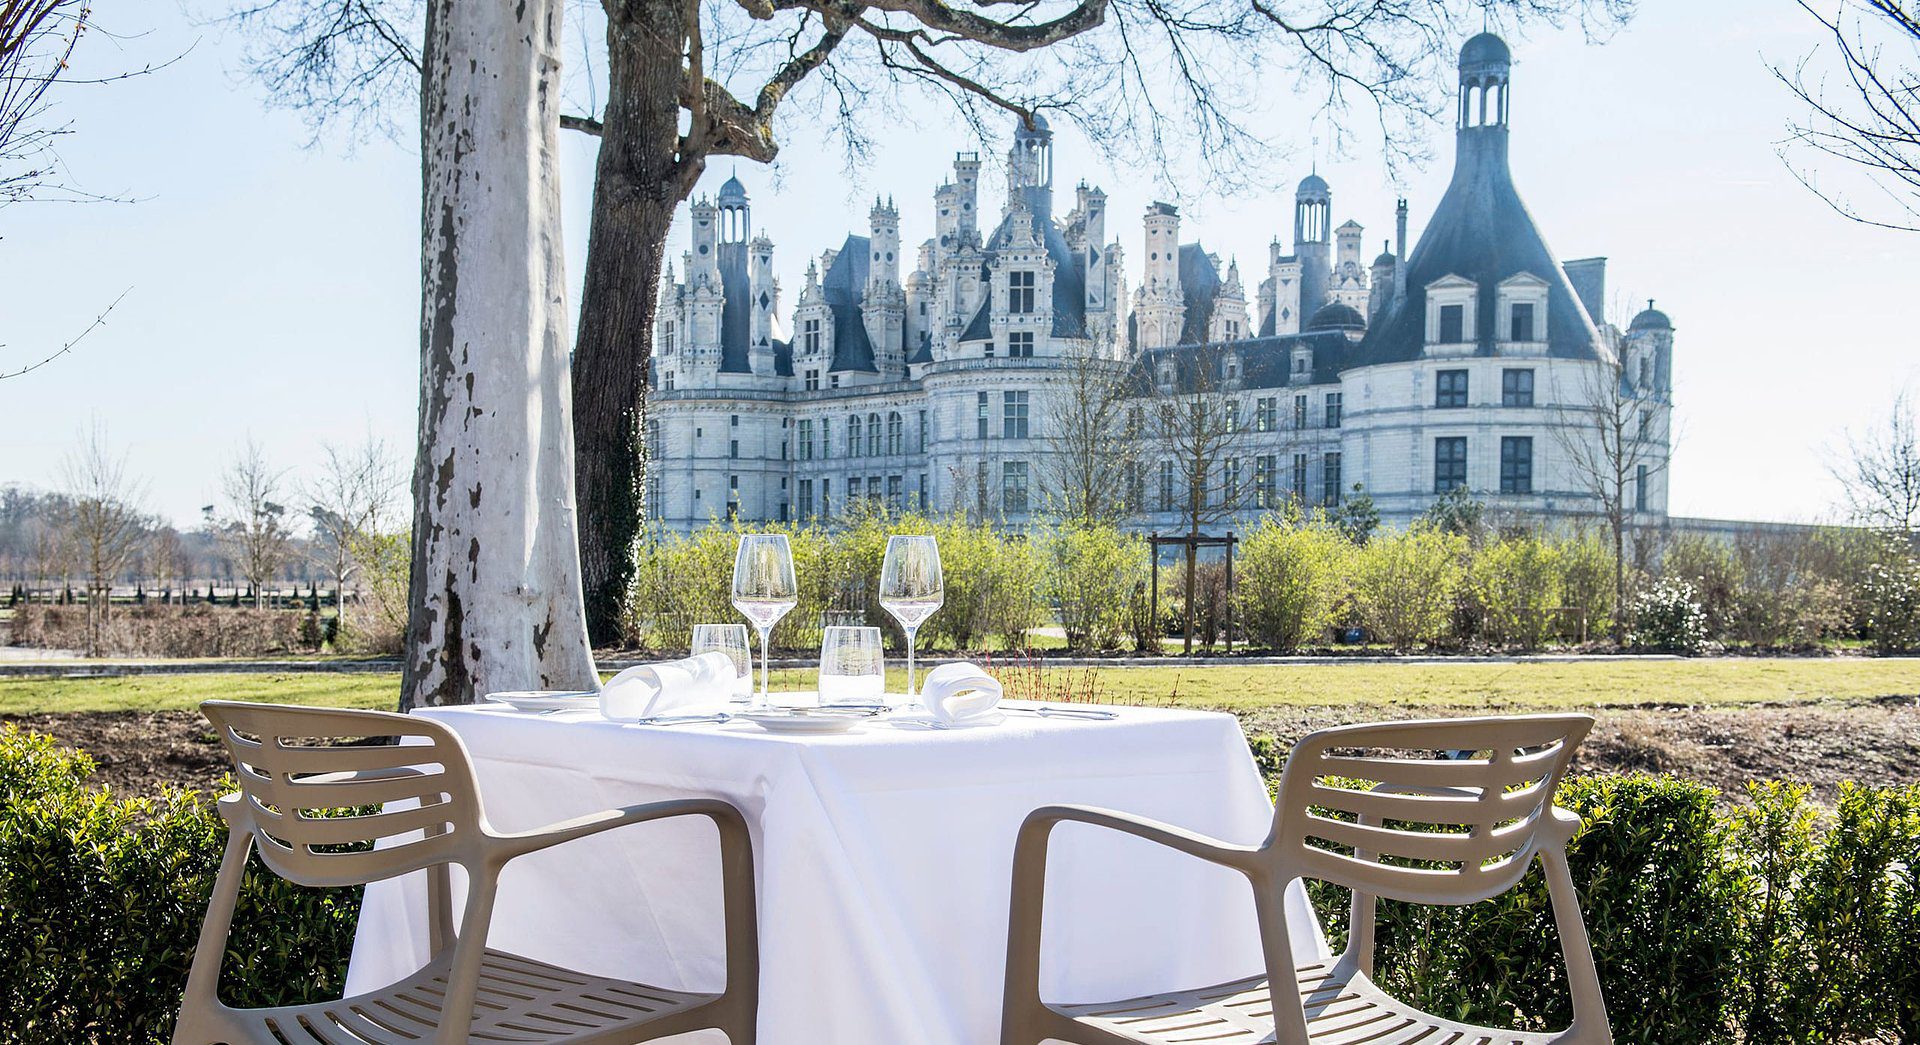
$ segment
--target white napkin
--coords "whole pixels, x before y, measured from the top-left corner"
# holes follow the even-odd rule
[[[615,721],[633,720],[686,710],[700,704],[725,704],[738,671],[733,661],[726,653],[714,651],[674,661],[638,665],[619,672],[601,688],[598,705],[604,718]]]
[[[951,724],[985,715],[993,711],[1001,701],[1003,693],[1001,684],[979,667],[969,662],[953,662],[934,668],[927,674],[921,689],[921,699],[931,716],[942,723]]]

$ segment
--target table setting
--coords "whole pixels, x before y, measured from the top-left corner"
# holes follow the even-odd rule
[[[1027,813],[1044,804],[1088,804],[1176,822],[1235,844],[1259,844],[1274,816],[1265,783],[1233,716],[1181,709],[1005,700],[1002,684],[980,665],[952,660],[917,676],[916,633],[945,601],[938,550],[933,537],[891,537],[876,599],[906,635],[905,691],[887,692],[881,629],[841,625],[824,628],[814,690],[772,692],[769,645],[771,630],[800,600],[785,535],[741,536],[733,572],[732,604],[747,621],[696,626],[686,657],[627,667],[593,693],[500,693],[472,706],[419,710],[454,729],[468,750],[493,827],[517,831],[594,809],[689,797],[720,797],[741,810],[753,842],[760,929],[760,1040],[764,1043],[918,1043],[972,1045],[997,1039],[1014,841]],[[611,833],[516,861],[505,870],[490,940],[515,953],[604,976],[643,970],[661,988],[714,991],[724,980],[716,837],[710,825],[682,820]],[[1060,956],[1042,963],[1042,991],[1064,1002],[1125,997],[1167,982],[1220,983],[1263,966],[1250,886],[1240,875],[1122,835],[1065,825],[1058,833],[1048,865],[1047,947]],[[422,874],[369,885],[348,975],[348,992],[375,989],[418,968],[428,955]],[[1298,884],[1284,898],[1302,962],[1320,958],[1326,944]]]

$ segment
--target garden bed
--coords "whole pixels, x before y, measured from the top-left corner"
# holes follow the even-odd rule
[[[1809,784],[1820,801],[1831,802],[1844,778],[1871,785],[1900,785],[1920,779],[1920,702],[1905,697],[1714,707],[1653,706],[1598,709],[1596,730],[1578,756],[1576,772],[1666,772],[1737,794],[1747,780],[1784,779]],[[89,753],[99,765],[96,781],[128,795],[153,794],[167,784],[212,790],[227,766],[205,719],[191,711],[103,711],[30,714],[0,717]],[[1248,733],[1276,735],[1282,750],[1306,731],[1328,725],[1362,720],[1468,714],[1474,709],[1414,704],[1265,707],[1240,713]]]

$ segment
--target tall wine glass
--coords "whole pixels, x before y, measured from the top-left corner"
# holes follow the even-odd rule
[[[899,622],[906,634],[907,646],[907,703],[913,704],[917,697],[914,663],[917,631],[921,624],[944,604],[943,573],[936,541],[932,536],[898,535],[889,538],[880,581],[880,605]]]
[[[784,534],[742,535],[737,551],[732,584],[732,605],[758,629],[762,648],[762,675],[759,703],[764,706],[768,701],[770,670],[769,640],[772,627],[798,604],[798,591],[788,539]]]

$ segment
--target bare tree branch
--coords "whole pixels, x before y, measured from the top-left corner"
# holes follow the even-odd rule
[[[1847,434],[1844,456],[1829,462],[1829,472],[1842,484],[1852,516],[1860,523],[1910,534],[1920,527],[1920,412],[1909,392],[1897,394],[1885,422],[1877,427]]]
[[[120,295],[92,320],[90,324],[77,335],[62,345],[55,351],[36,362],[12,371],[0,372],[0,380],[20,377],[39,369],[64,356],[96,329],[104,325],[107,317],[130,292],[130,288]]]
[[[1907,0],[1836,0],[1834,15],[1825,15],[1806,0],[1795,0],[1831,37],[1829,45],[1844,77],[1838,88],[1830,89],[1825,74],[1817,73],[1816,51],[1802,57],[1790,68],[1775,66],[1772,72],[1807,111],[1802,119],[1791,124],[1778,152],[1793,176],[1839,214],[1863,224],[1900,231],[1920,231],[1920,9]],[[1807,151],[1841,162],[1842,175],[1851,174],[1878,200],[1866,206],[1856,201],[1853,192],[1822,183],[1817,170],[1794,157]]]

